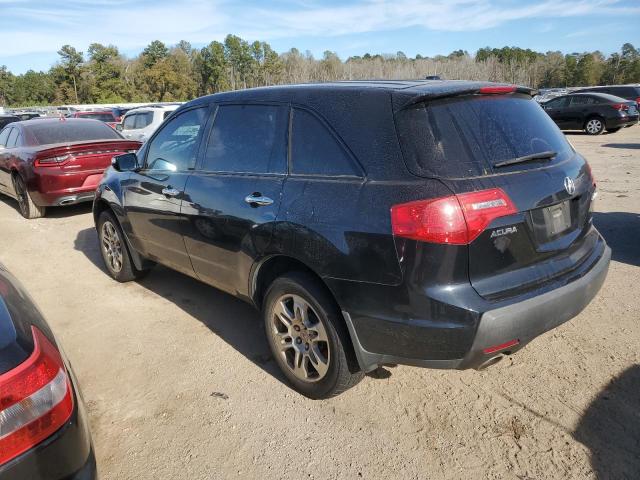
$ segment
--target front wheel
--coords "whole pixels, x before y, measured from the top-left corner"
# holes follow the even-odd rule
[[[108,211],[103,211],[99,217],[97,226],[101,253],[106,268],[110,276],[114,279],[120,282],[126,282],[141,278],[148,273],[148,270],[138,270],[133,263],[125,238],[119,224],[112,213]]]
[[[590,118],[585,124],[584,130],[587,134],[592,135],[598,135],[602,133],[605,129],[605,125],[603,121],[599,118]]]
[[[18,174],[13,175],[13,184],[21,215],[27,219],[32,219],[44,217],[47,208],[39,206],[34,203],[29,193],[25,183],[21,176]]]
[[[347,356],[347,349],[351,347],[348,334],[335,303],[319,282],[308,274],[295,272],[276,279],[269,288],[265,297],[263,313],[266,335],[274,358],[294,389],[313,400],[333,397],[356,385],[363,377],[363,371],[350,371]]]

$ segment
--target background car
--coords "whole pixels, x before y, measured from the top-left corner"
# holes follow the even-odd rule
[[[137,108],[129,111],[124,117],[121,123],[115,128],[119,131],[127,138],[135,140],[144,141],[149,138],[168,116],[177,109],[179,105],[169,105],[167,106],[154,106]]]
[[[92,480],[96,478],[96,465],[88,423],[77,380],[66,357],[60,348],[49,326],[25,290],[13,276],[0,263],[0,480],[28,479],[33,480]]]
[[[601,93],[575,93],[557,97],[540,105],[562,130],[582,130],[591,135],[597,135],[606,130],[611,133],[615,132],[624,127],[628,127],[638,123],[638,111],[635,101],[629,101],[623,98]]]
[[[47,206],[67,205],[93,199],[95,188],[114,155],[137,150],[140,142],[126,140],[116,131],[100,121],[84,119],[43,119],[11,123],[0,132],[0,192],[17,199],[21,214],[26,218],[35,218],[43,216]]]
[[[119,121],[118,119],[112,110],[103,110],[101,111],[98,110],[94,111],[81,111],[75,112],[69,117],[74,118],[81,118],[98,120],[103,122],[115,129]]]
[[[111,110],[116,119],[117,122],[121,122],[123,116],[132,108],[124,107],[113,107]]]
[[[0,115],[0,130],[2,129],[7,125],[11,123],[16,122],[21,120],[18,116],[12,115]]]
[[[582,88],[578,91],[583,92],[589,92],[604,93],[623,98],[627,100],[634,101],[639,111],[640,109],[640,84],[631,84],[629,85],[619,85],[599,86]]]

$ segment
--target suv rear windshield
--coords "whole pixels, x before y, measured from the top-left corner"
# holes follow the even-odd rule
[[[39,145],[109,139],[121,139],[120,134],[104,123],[91,121],[57,121],[53,122],[45,121],[34,121],[29,123],[28,127],[25,126],[35,138]]]
[[[396,113],[398,133],[408,170],[417,175],[429,177],[460,178],[480,176],[541,167],[541,161],[521,163],[504,168],[494,169],[493,165],[499,162],[536,153],[553,151],[558,154],[552,161],[544,160],[544,165],[562,161],[573,154],[573,150],[553,121],[536,102],[527,96],[508,95],[502,96],[465,96],[415,104]]]

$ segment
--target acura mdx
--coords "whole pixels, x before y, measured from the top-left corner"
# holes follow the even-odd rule
[[[578,314],[598,292],[608,271],[610,251],[591,221],[596,186],[589,166],[535,101],[527,88],[482,82],[452,81],[355,81],[273,87],[223,93],[200,98],[181,106],[136,153],[117,156],[97,188],[93,210],[102,256],[110,276],[122,282],[140,278],[157,262],[252,303],[263,312],[264,326],[273,357],[295,389],[314,399],[338,394],[358,382],[364,373],[388,363],[440,368],[484,368]]]

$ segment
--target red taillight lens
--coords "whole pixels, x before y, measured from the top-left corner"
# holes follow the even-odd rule
[[[393,206],[391,210],[392,229],[395,236],[433,243],[452,244],[462,245],[470,243],[477,238],[495,218],[517,213],[517,209],[509,197],[501,189],[497,188],[427,200],[411,202]]]
[[[511,85],[507,86],[490,86],[482,87],[478,90],[480,94],[505,94],[512,93],[516,91],[517,87],[516,85]]]
[[[71,156],[67,154],[65,155],[51,156],[39,158],[36,158],[35,162],[35,166],[48,167],[53,166],[57,166],[65,164],[71,157]]]
[[[628,105],[622,103],[618,103],[616,104],[612,104],[611,107],[619,111],[628,111],[629,107]]]
[[[0,375],[0,465],[5,463],[23,453],[43,441],[66,423],[73,411],[73,400],[69,380],[60,354],[50,341],[36,328],[32,327],[34,342],[34,351],[26,361],[15,369]]]

